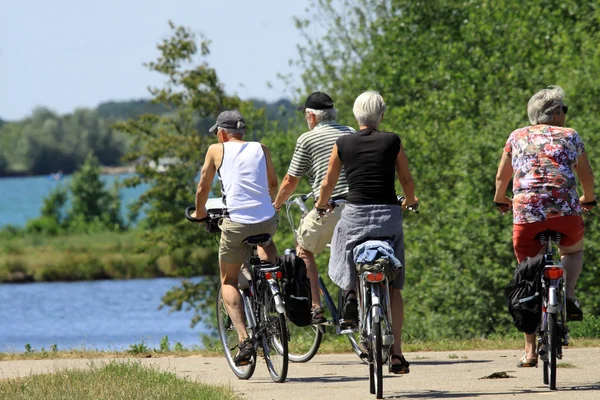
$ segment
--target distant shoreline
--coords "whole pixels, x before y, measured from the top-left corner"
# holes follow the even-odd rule
[[[117,175],[121,174],[134,173],[135,171],[135,165],[127,165],[123,166],[102,166],[102,174]],[[0,172],[0,178],[12,178],[35,177],[42,177],[52,175],[51,173],[47,174],[32,174],[28,172]]]

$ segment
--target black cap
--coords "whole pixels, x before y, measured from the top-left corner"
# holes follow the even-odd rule
[[[298,107],[298,110],[303,111],[307,108],[318,110],[331,109],[334,107],[334,103],[330,96],[325,93],[319,92],[315,92],[310,94],[303,105]]]
[[[244,118],[241,113],[237,110],[227,110],[220,113],[217,118],[216,124],[212,126],[209,130],[210,133],[216,133],[218,128],[237,129],[242,129],[246,127]]]

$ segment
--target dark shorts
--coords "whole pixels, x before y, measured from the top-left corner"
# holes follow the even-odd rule
[[[518,224],[514,224],[513,229],[513,245],[515,254],[519,263],[527,257],[532,257],[538,254],[543,246],[537,238],[536,240],[536,235],[546,230],[553,230],[561,233],[560,245],[568,247],[574,245],[584,238],[584,224],[581,216],[564,216],[553,218],[543,221],[531,223]]]

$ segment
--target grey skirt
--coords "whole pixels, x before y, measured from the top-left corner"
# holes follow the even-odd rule
[[[341,219],[336,226],[331,244],[331,253],[328,273],[333,282],[344,290],[354,289],[356,281],[356,268],[353,256],[353,250],[356,245],[368,238],[372,239],[385,238],[392,242],[395,255],[403,265],[393,283],[394,288],[402,289],[405,277],[404,242],[401,207],[397,205],[365,205],[347,204],[341,215]]]

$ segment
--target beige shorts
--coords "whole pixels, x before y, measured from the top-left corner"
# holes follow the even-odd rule
[[[331,212],[319,217],[318,213],[313,208],[300,222],[297,240],[299,246],[303,249],[311,252],[314,254],[318,254],[322,252],[332,239],[335,227],[340,219],[344,205],[340,205]]]
[[[221,231],[221,235],[219,251],[219,260],[228,263],[236,264],[239,263],[241,265],[244,261],[248,261],[251,255],[251,246],[243,242],[247,237],[262,234],[269,234],[272,236],[275,234],[279,220],[279,215],[276,213],[273,217],[266,221],[254,224],[245,224],[234,222],[226,218],[222,219],[220,225]]]

